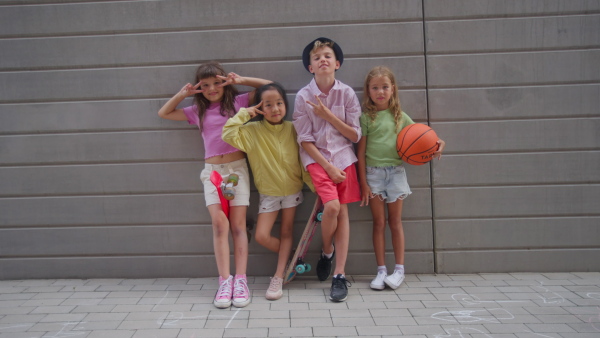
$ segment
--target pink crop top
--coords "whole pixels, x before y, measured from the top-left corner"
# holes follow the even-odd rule
[[[206,110],[203,123],[203,129],[201,133],[204,142],[205,154],[205,159],[215,156],[232,153],[239,150],[233,147],[222,140],[222,129],[229,117],[220,115],[220,103],[213,103]],[[197,105],[187,107],[183,108],[184,113],[188,119],[188,123],[200,127],[200,123],[199,119]],[[234,102],[235,114],[241,107],[248,107],[249,101],[249,92],[237,95]]]

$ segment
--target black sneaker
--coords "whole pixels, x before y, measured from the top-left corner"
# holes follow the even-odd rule
[[[329,299],[335,302],[342,302],[346,300],[348,293],[348,286],[352,284],[342,275],[338,274],[332,278],[332,284]]]
[[[327,258],[322,251],[321,254],[319,261],[317,263],[316,271],[318,278],[320,281],[324,281],[328,279],[331,273],[332,267],[332,261],[335,256],[335,249],[331,258]]]

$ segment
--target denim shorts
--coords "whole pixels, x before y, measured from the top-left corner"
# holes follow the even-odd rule
[[[277,211],[281,209],[291,208],[297,206],[303,202],[303,192],[299,191],[298,193],[286,196],[273,196],[260,194],[260,198],[259,207],[258,213],[267,213]]]
[[[411,193],[404,167],[401,164],[400,166],[382,167],[366,167],[366,174],[367,182],[373,195],[378,195],[381,200],[387,200],[387,203],[392,203],[399,199],[402,200],[406,198]]]
[[[246,158],[223,164],[213,164],[205,163],[205,167],[200,174],[200,178],[203,184],[206,203],[206,207],[213,204],[220,204],[220,200],[218,194],[217,189],[210,180],[210,175],[213,170],[219,172],[225,180],[230,174],[235,173],[239,176],[239,181],[237,186],[235,186],[235,198],[229,202],[231,206],[249,206],[250,186],[249,177],[250,177],[246,159]]]

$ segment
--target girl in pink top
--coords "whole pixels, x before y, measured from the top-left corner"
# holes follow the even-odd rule
[[[213,230],[213,242],[216,261],[219,274],[219,287],[213,304],[219,308],[227,308],[232,304],[237,307],[245,307],[250,301],[246,277],[246,271],[248,255],[248,242],[246,230],[246,214],[249,203],[249,173],[244,153],[224,142],[221,137],[223,127],[226,121],[241,108],[250,106],[249,98],[254,97],[254,92],[239,94],[234,85],[245,85],[257,88],[271,82],[260,78],[242,77],[234,73],[227,74],[219,63],[211,62],[199,66],[196,73],[195,85],[188,83],[161,108],[158,113],[160,117],[171,120],[184,121],[198,126],[204,141],[205,153],[205,167],[200,176],[203,183],[206,202],[211,218]],[[216,189],[209,179],[212,170],[218,171],[224,177],[232,173],[238,174],[240,178],[234,199],[230,201],[230,218],[225,217]],[[234,247],[235,277],[230,275],[230,260],[229,233],[231,229]],[[194,105],[186,108],[176,108],[184,99],[194,95]]]

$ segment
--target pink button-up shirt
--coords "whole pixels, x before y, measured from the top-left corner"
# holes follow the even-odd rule
[[[316,162],[301,146],[302,142],[313,142],[324,158],[338,168],[343,170],[357,161],[352,142],[357,143],[361,137],[360,117],[361,109],[357,96],[352,88],[337,80],[328,94],[321,93],[314,79],[310,83],[299,91],[295,100],[295,110],[293,116],[293,123],[298,135],[297,139],[300,146],[300,152],[301,160],[305,168],[309,165]],[[335,127],[325,120],[314,115],[313,108],[305,101],[310,101],[317,104],[315,94],[331,110],[333,114],[355,130],[358,136],[356,140],[350,140],[341,134]]]

